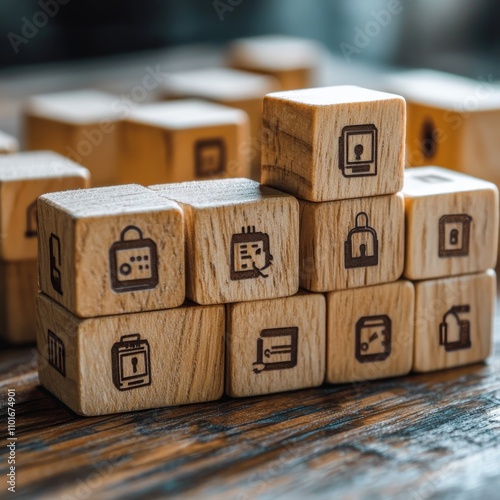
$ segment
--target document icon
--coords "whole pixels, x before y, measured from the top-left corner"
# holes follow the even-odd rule
[[[257,340],[257,353],[256,360],[253,364],[253,371],[258,374],[264,371],[288,369],[293,368],[297,365],[298,347],[298,327],[285,327],[287,328],[265,329],[261,331],[260,336]]]

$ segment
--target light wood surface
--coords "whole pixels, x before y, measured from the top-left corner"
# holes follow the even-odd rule
[[[118,144],[117,122],[129,113],[130,105],[119,97],[104,92],[92,90],[78,90],[58,93],[33,96],[27,101],[24,112],[24,131],[27,150],[51,150],[66,156],[88,168],[92,174],[93,185],[98,186],[117,183],[116,160]]]
[[[78,316],[87,317],[170,308],[182,305],[185,294],[183,213],[178,205],[141,186],[135,185],[125,185],[49,194],[41,197],[38,203],[40,231],[39,249],[40,273],[40,286],[42,291]]]
[[[137,182],[145,185],[154,183],[187,181],[197,179],[206,179],[226,177],[247,177],[250,173],[250,158],[244,153],[243,146],[249,139],[249,127],[248,116],[243,111],[213,103],[192,99],[182,100],[145,105],[134,110],[120,126],[119,174],[120,182]]]
[[[0,154],[7,154],[17,152],[19,149],[19,144],[18,140],[14,137],[1,131],[0,132]]]
[[[206,307],[187,305],[174,309],[132,314],[125,314],[80,320],[46,296],[41,293],[37,299],[37,342],[39,357],[39,375],[41,383],[73,410],[82,415],[99,415],[167,406],[215,400],[222,396],[224,379],[224,351],[225,319],[223,306]]]
[[[417,280],[456,275],[482,271],[495,266],[497,258],[499,211],[498,190],[494,184],[442,168],[427,167],[406,169],[403,192],[405,199],[406,223],[406,242],[405,277]]]
[[[403,97],[352,86],[336,86],[294,91],[272,93],[265,97],[263,117],[265,141],[263,145],[262,166],[262,182],[309,201],[330,201],[396,193],[401,189],[403,181],[405,126],[405,103]]]
[[[404,261],[404,203],[402,194],[346,200],[332,202],[314,203],[300,200],[300,286],[308,290],[319,292],[332,291],[394,281],[400,278],[403,271]]]
[[[325,348],[326,308],[324,295],[301,292],[291,297],[259,301],[244,302],[227,305],[227,337],[226,394],[235,397],[258,395],[318,386],[322,384],[325,376]]]
[[[226,179],[150,186],[160,195],[178,202],[184,210],[186,229],[186,271],[187,283],[186,296],[199,304],[213,304],[275,298],[292,295],[298,291],[299,213],[297,200],[293,197],[248,179]]]
[[[406,375],[411,371],[413,359],[414,315],[415,294],[413,284],[405,279],[396,282],[335,292],[327,294],[327,355],[326,382],[334,383],[357,382]]]
[[[0,229],[1,233],[0,242],[0,259],[10,261],[33,260],[37,258],[37,227],[36,200],[42,194],[51,192],[88,187],[90,183],[90,176],[89,171],[64,157],[52,152],[31,152],[0,156]]]
[[[492,269],[484,273],[423,281],[415,284],[416,301],[415,314],[415,336],[413,369],[418,372],[427,372],[469,364],[485,360],[491,353],[493,338],[493,325],[495,312],[496,276]]]

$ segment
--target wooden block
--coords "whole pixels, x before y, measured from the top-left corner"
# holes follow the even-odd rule
[[[37,259],[37,215],[36,200],[42,194],[51,192],[88,187],[90,180],[89,171],[64,157],[51,152],[38,152],[36,153],[19,153],[0,157],[0,259],[9,261],[32,260]]]
[[[413,350],[415,290],[412,283],[404,280],[392,283],[336,292],[327,294],[327,357],[326,380],[330,383],[352,382],[407,375],[412,368]]]
[[[276,35],[245,38],[233,41],[230,45],[228,51],[228,62],[231,67],[238,69],[269,75],[277,79],[282,90],[290,90],[309,87],[314,84],[314,72],[320,63],[321,49],[318,43],[307,39]]]
[[[325,347],[326,313],[325,296],[300,291],[295,295],[290,297],[259,301],[244,302],[227,305],[228,336],[227,347],[226,394],[235,397],[241,397],[258,395],[318,386],[322,384],[325,376]]]
[[[24,120],[26,147],[29,150],[51,150],[66,156],[88,168],[92,174],[93,185],[99,186],[117,183],[116,160],[118,145],[117,122],[129,112],[129,107],[118,97],[103,92],[90,90],[81,90],[34,96],[26,104]]]
[[[79,319],[41,293],[37,300],[37,342],[39,357],[39,379],[45,387],[78,414],[89,416],[216,400],[222,396],[224,380],[224,345],[225,317],[224,306],[206,307],[187,305],[174,309],[132,314],[124,314],[88,319]]]
[[[251,139],[243,145],[244,151],[252,163],[252,179],[260,180],[261,149],[262,135],[262,113],[263,99],[266,94],[280,89],[278,81],[269,76],[223,68],[206,68],[208,69],[193,70],[184,72],[172,73],[165,78],[162,88],[164,98],[168,99],[191,98],[202,98],[221,104],[238,108],[246,112],[249,118]]]
[[[404,205],[403,196],[399,193],[392,195],[331,202],[315,203],[300,200],[300,287],[317,292],[332,291],[394,281],[401,277],[404,264]]]
[[[268,94],[264,101],[264,134],[266,138],[263,145],[262,166],[262,182],[310,201],[330,201],[396,193],[402,188],[404,164],[405,108],[404,99],[398,96],[351,86],[338,86]]]
[[[178,205],[141,186],[135,185],[125,185],[49,194],[41,197],[38,203],[38,211],[40,228],[39,249],[39,273],[41,290],[77,316],[88,317],[161,309],[179,306],[183,303],[185,286],[183,213]]]
[[[492,347],[496,293],[496,275],[492,269],[484,273],[424,281],[415,284],[416,299],[415,322],[415,337],[413,370],[419,372],[427,372],[469,364],[485,360],[490,354]]]
[[[226,179],[220,180],[154,186],[150,187],[162,196],[177,201],[184,209],[186,229],[186,260],[187,297],[200,304],[213,304],[274,298],[292,295],[298,291],[298,204],[295,198],[248,179]]]
[[[0,132],[0,154],[5,154],[14,153],[19,150],[19,144],[17,140],[13,137],[1,131]]]
[[[405,173],[405,182],[403,190],[406,208],[406,242],[405,277],[416,280],[478,272],[495,266],[497,257],[499,214],[498,190],[492,183],[437,167],[407,169]]]
[[[38,283],[37,264],[36,259],[18,262],[0,262],[0,338],[12,344],[21,344],[35,341],[35,299],[38,289]]]
[[[143,106],[134,110],[120,126],[119,176],[121,182],[138,182],[145,185],[154,183],[187,181],[197,179],[246,176],[250,174],[249,159],[240,146],[249,140],[248,116],[240,110],[212,103],[195,100],[179,100],[171,102],[158,103]]]

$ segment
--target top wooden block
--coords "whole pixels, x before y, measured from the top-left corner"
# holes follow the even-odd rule
[[[0,132],[0,154],[5,154],[18,152],[19,148],[19,144],[17,140],[13,137],[1,131]]]
[[[264,101],[264,141],[262,159],[262,182],[309,201],[331,201],[397,193],[403,185],[405,122],[405,100],[399,96],[352,86],[336,86],[268,94]]]

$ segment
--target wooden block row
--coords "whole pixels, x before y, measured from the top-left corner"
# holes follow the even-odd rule
[[[19,149],[19,144],[17,139],[1,131],[0,132],[0,154],[8,154],[17,152]]]

